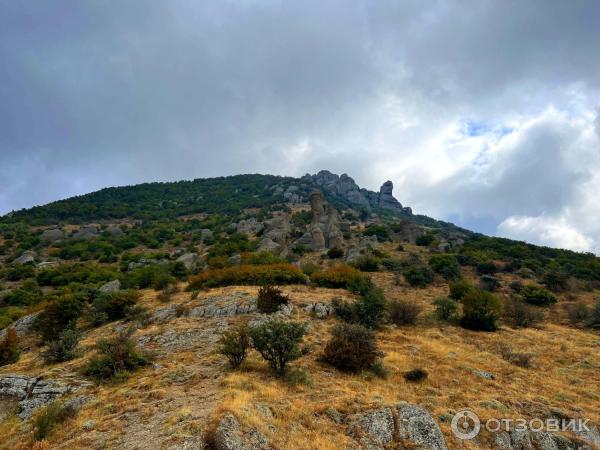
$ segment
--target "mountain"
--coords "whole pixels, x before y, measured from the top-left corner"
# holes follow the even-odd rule
[[[597,256],[482,235],[417,213],[394,197],[392,181],[385,181],[377,193],[360,187],[349,175],[322,171],[297,178],[255,174],[111,188],[11,213],[0,220],[0,448],[214,448],[219,449],[460,448],[463,444],[451,427],[454,414],[466,408],[482,418],[589,419],[590,430],[549,430],[543,433],[482,431],[468,448],[513,448],[550,449],[600,445],[598,399],[599,392],[600,260]]]

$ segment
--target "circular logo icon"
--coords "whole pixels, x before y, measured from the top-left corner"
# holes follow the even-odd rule
[[[470,440],[477,436],[480,431],[481,425],[479,417],[473,412],[469,410],[461,410],[454,415],[451,424],[451,429],[456,437],[462,440]]]

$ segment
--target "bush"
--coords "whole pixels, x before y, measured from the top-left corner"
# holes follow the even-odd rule
[[[485,261],[478,263],[476,266],[476,270],[479,275],[490,275],[495,274],[498,270],[497,266],[496,265],[493,261]]]
[[[382,242],[390,240],[389,231],[387,227],[383,225],[370,225],[361,233],[365,236],[376,236],[378,241]]]
[[[481,275],[479,285],[480,289],[487,291],[492,292],[496,291],[500,286],[501,285],[499,280],[495,277],[490,275]]]
[[[15,329],[12,327],[8,328],[6,336],[2,342],[0,342],[0,366],[12,364],[18,361],[20,354],[18,347],[18,338]]]
[[[424,266],[411,266],[404,271],[403,275],[406,281],[413,287],[418,287],[423,288],[427,286],[432,283],[434,278],[434,274],[428,267]]]
[[[258,293],[257,304],[258,310],[262,313],[268,314],[273,313],[277,311],[281,305],[288,304],[289,298],[283,294],[281,290],[273,286],[268,285],[260,288]]]
[[[453,255],[446,254],[432,255],[429,260],[429,265],[434,272],[439,274],[443,276],[446,280],[455,280],[461,277],[460,267],[457,260]]]
[[[463,299],[465,295],[474,289],[474,288],[468,281],[464,280],[458,280],[450,283],[449,286],[449,297],[455,300],[459,301]]]
[[[435,235],[431,233],[428,233],[417,237],[415,242],[417,246],[428,246],[432,244],[433,243],[435,239]]]
[[[171,301],[173,295],[180,291],[179,290],[176,286],[169,286],[165,288],[157,295],[157,300],[162,303],[167,303]]]
[[[138,368],[149,364],[150,360],[149,356],[140,352],[131,337],[133,330],[122,330],[117,332],[115,337],[109,340],[105,339],[97,340],[96,347],[98,354],[92,357],[88,363],[83,369],[83,374],[98,381],[104,381],[124,377],[130,372],[137,370]]]
[[[241,254],[241,265],[268,265],[286,263],[283,259],[276,255],[268,251],[262,251],[258,252],[247,252]]]
[[[569,286],[568,276],[558,270],[550,270],[544,274],[542,282],[546,287],[548,289],[554,292],[561,292],[567,290]]]
[[[547,306],[556,303],[557,301],[556,297],[549,291],[541,287],[532,285],[524,286],[520,293],[524,300],[528,303],[538,306]]]
[[[92,325],[97,326],[109,322],[126,318],[131,315],[139,297],[140,292],[129,290],[127,291],[120,291],[112,293],[106,293],[99,296],[92,302],[91,309],[91,321]]]
[[[465,328],[480,331],[495,331],[497,328],[497,322],[502,312],[502,304],[498,298],[491,293],[477,289],[473,289],[466,294],[462,299],[463,307],[463,314],[460,321],[461,326]]]
[[[401,272],[404,267],[404,263],[400,260],[395,258],[384,258],[382,261],[382,265],[388,270],[392,272]]]
[[[356,259],[352,264],[352,266],[364,272],[377,272],[379,269],[379,264],[380,260],[373,256],[363,256]]]
[[[331,259],[335,259],[342,258],[344,255],[344,251],[340,248],[336,247],[332,247],[334,248],[329,249],[327,253],[328,258]]]
[[[242,265],[235,267],[208,270],[192,278],[187,290],[233,285],[268,285],[302,284],[306,282],[306,277],[299,268],[290,264],[268,264],[264,265]]]
[[[76,409],[72,406],[66,405],[59,401],[55,401],[34,416],[33,421],[34,439],[37,441],[42,441],[49,435],[56,426],[71,418],[75,417],[77,413]]]
[[[351,302],[347,302],[337,298],[333,300],[332,305],[337,316],[346,321],[351,322],[360,323],[371,328],[375,328],[383,323],[385,316],[385,311],[386,305],[385,298],[382,291],[371,285],[366,289],[358,300]]]
[[[322,271],[319,271],[312,274],[311,279],[314,284],[321,287],[349,289],[353,285],[366,279],[365,275],[361,274],[360,271],[352,267],[345,265],[338,265]]]
[[[413,301],[403,300],[396,300],[388,303],[388,317],[390,322],[397,325],[413,325],[416,323],[417,319],[423,308]]]
[[[590,328],[600,328],[600,300],[597,300],[594,306],[591,311],[589,319],[586,322],[586,326]]]
[[[410,370],[403,375],[406,380],[410,382],[420,382],[425,380],[428,376],[428,372],[426,370],[419,368],[418,368]]]
[[[511,325],[517,328],[525,328],[534,326],[544,319],[544,314],[541,312],[524,303],[521,299],[513,297],[505,302],[504,311],[504,317]]]
[[[50,341],[47,350],[41,354],[46,363],[50,364],[67,361],[76,358],[78,355],[76,348],[80,339],[81,335],[77,330],[69,329],[65,329],[60,334],[57,340]]]
[[[523,368],[527,368],[531,367],[532,359],[532,355],[528,353],[513,352],[512,348],[507,344],[501,344],[500,349],[500,353],[503,359],[513,364]]]
[[[167,286],[175,281],[175,277],[171,273],[169,264],[154,264],[146,266],[135,268],[128,273],[124,281],[124,286],[128,288],[133,288],[142,289],[151,288],[157,290],[165,289]]]
[[[271,320],[263,324],[252,327],[248,330],[252,340],[253,346],[269,364],[270,368],[279,376],[285,375],[288,363],[300,357],[303,353],[299,347],[305,333],[306,329],[304,325],[299,323]]]
[[[333,328],[331,338],[325,347],[324,351],[323,360],[342,371],[357,372],[371,368],[375,363],[380,353],[377,348],[374,333],[363,326],[356,324],[338,324]]]
[[[77,320],[80,316],[83,310],[83,306],[80,300],[72,294],[65,294],[65,295],[49,303],[36,319],[34,329],[39,332],[44,342],[48,342],[55,339],[62,331],[68,328],[74,328]]]
[[[221,337],[219,341],[219,353],[227,357],[228,360],[231,367],[236,368],[240,366],[244,360],[247,354],[247,351],[250,345],[250,339],[248,327],[243,325],[231,330],[226,331]]]
[[[435,307],[434,313],[437,319],[441,321],[450,321],[456,316],[458,308],[457,302],[447,297],[443,297],[436,299],[433,303]]]
[[[520,293],[524,286],[522,282],[517,280],[516,281],[512,281],[509,285],[510,289],[517,294]]]
[[[299,385],[304,385],[309,386],[313,383],[309,373],[306,370],[297,368],[298,369],[293,369],[288,371],[285,376],[285,380],[289,387],[293,388]]]
[[[590,308],[583,301],[579,301],[574,303],[566,305],[567,316],[571,324],[575,326],[579,326],[587,322],[589,319],[591,312]]]
[[[22,286],[11,291],[2,298],[2,305],[24,307],[34,305],[40,302],[43,295],[41,290],[36,283],[31,281],[24,282]]]

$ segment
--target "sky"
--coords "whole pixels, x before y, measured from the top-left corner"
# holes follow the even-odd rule
[[[297,176],[323,169],[351,175],[359,185],[375,190],[388,178],[394,182],[394,195],[414,211],[482,232],[551,246],[600,253],[600,2],[593,0],[438,0],[195,1],[172,0],[68,1],[0,0],[0,214],[109,186],[249,173],[266,173]]]

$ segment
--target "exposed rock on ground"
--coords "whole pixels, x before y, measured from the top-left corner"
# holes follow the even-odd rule
[[[215,450],[264,450],[273,448],[269,444],[268,439],[259,431],[255,428],[245,430],[235,416],[230,413],[226,413],[220,420],[214,432],[212,443]]]
[[[398,422],[399,436],[402,441],[408,441],[412,445],[420,445],[430,450],[446,450],[447,448],[443,435],[439,427],[428,412],[421,407],[402,402],[397,405],[396,409],[398,417]]]
[[[24,420],[30,418],[35,410],[50,403],[60,397],[69,392],[70,388],[51,381],[35,377],[30,377],[22,375],[5,375],[0,377],[0,398],[12,398],[19,402],[19,417]]]
[[[113,280],[102,285],[99,289],[100,292],[105,293],[111,293],[118,292],[121,288],[121,282],[118,280]]]

